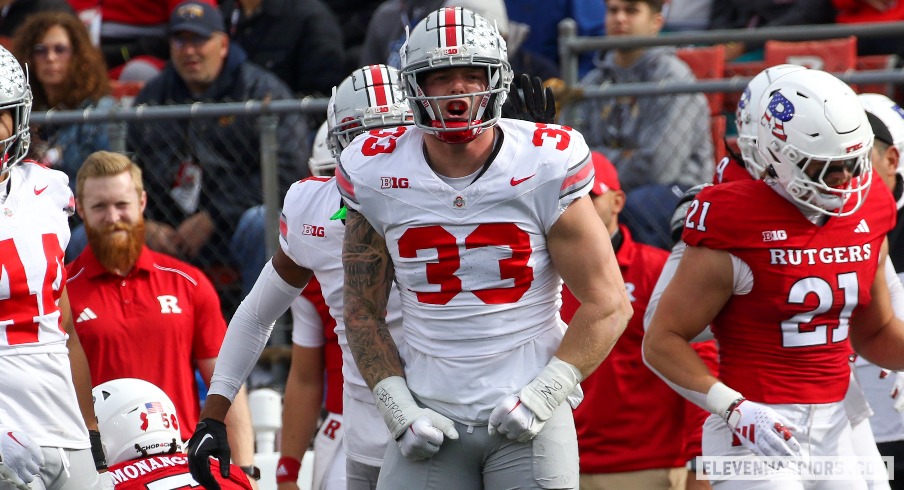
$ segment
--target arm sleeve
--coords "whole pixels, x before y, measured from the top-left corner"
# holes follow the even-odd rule
[[[887,257],[885,265],[885,274],[890,294],[892,307],[896,317],[904,319],[904,285],[895,271],[894,265],[892,262],[891,257]]]
[[[295,288],[284,281],[275,270],[272,263],[267,261],[252,289],[239,306],[231,321],[225,337],[211,382],[209,393],[221,395],[232,401],[253,368],[264,348],[277,318],[289,308],[292,302],[301,292],[301,288]]]

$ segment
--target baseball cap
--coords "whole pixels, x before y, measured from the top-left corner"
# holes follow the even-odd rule
[[[595,180],[593,186],[590,191],[592,195],[600,195],[610,190],[621,190],[616,169],[606,156],[594,150],[591,154],[595,173]]]
[[[171,15],[169,26],[169,33],[172,34],[177,32],[186,31],[194,33],[205,37],[209,37],[216,32],[225,32],[224,22],[220,10],[209,4],[199,1],[186,1],[176,6]]]
[[[889,130],[887,125],[876,115],[870,112],[866,112],[867,118],[869,122],[875,138],[889,145],[894,145],[894,141]]]

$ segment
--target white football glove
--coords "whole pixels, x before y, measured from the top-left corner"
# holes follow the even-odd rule
[[[892,390],[890,395],[893,400],[893,407],[898,412],[904,412],[904,372],[893,372],[894,376],[895,376]],[[889,374],[886,370],[881,370],[886,376]],[[885,377],[880,374],[880,377]]]
[[[380,381],[373,390],[377,407],[383,417],[392,436],[398,443],[403,455],[408,459],[415,460],[429,458],[438,451],[444,437],[455,440],[459,437],[452,420],[430,409],[421,407],[416,404],[404,378],[397,376],[391,376]]]
[[[99,474],[101,485],[101,490],[115,490],[115,482],[112,473],[108,471],[103,471],[105,472]]]
[[[582,379],[580,371],[569,363],[553,357],[540,373],[516,395],[509,395],[498,401],[490,416],[488,427],[489,434],[493,435],[498,432],[510,439],[525,442],[534,438],[561,403],[572,394]]]
[[[533,412],[523,404],[517,395],[508,395],[499,401],[490,415],[488,429],[490,435],[497,433],[504,435],[509,439],[521,442],[526,442],[534,438],[545,425],[545,421],[539,420]]]
[[[787,423],[770,407],[749,400],[741,399],[732,405],[723,417],[728,425],[744,446],[759,456],[785,456],[800,457],[800,445],[791,432],[799,429]]]
[[[44,463],[44,458],[40,447],[29,438],[24,432],[5,426],[0,426],[0,481],[9,481],[17,488],[24,490],[29,490],[29,483],[35,479]]]

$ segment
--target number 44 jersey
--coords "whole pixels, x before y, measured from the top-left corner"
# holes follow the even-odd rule
[[[837,402],[844,398],[850,376],[847,358],[850,352],[848,337],[849,320],[855,308],[868,304],[883,239],[894,225],[895,207],[888,189],[875,175],[865,203],[854,214],[844,217],[831,217],[821,226],[814,225],[790,202],[763,181],[745,180],[718,185],[702,190],[688,210],[683,238],[688,245],[726,251],[741,260],[749,269],[749,274],[737,273],[734,293],[713,321],[712,329],[720,349],[720,379],[752,401],[774,404],[809,404]]]
[[[401,297],[406,348],[402,352],[409,386],[424,404],[462,423],[485,423],[498,398],[517,392],[546,365],[561,340],[565,326],[559,317],[561,279],[552,266],[545,236],[569,203],[588,193],[594,177],[589,150],[580,134],[568,127],[502,119],[495,128],[502,143],[483,175],[458,191],[433,172],[424,157],[424,132],[413,127],[376,130],[359,137],[343,152],[336,181],[348,205],[362,214],[385,239],[395,270],[395,277]]]

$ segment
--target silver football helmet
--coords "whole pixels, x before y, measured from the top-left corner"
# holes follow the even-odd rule
[[[782,76],[806,68],[802,66],[789,64],[781,64],[764,69],[751,79],[741,96],[736,111],[736,125],[738,133],[737,143],[746,168],[754,179],[759,179],[763,177],[765,170],[765,166],[760,160],[756,149],[757,127],[757,120],[760,114],[757,104],[768,86]]]
[[[95,387],[92,392],[99,430],[103,435],[103,445],[108,465],[156,454],[171,454],[182,451],[183,443],[181,439],[179,427],[180,421],[177,417],[175,408],[169,397],[157,386],[147,381],[131,378],[122,378],[105,382]]]
[[[474,139],[487,128],[493,126],[498,120],[514,75],[507,59],[507,50],[505,42],[495,26],[482,17],[469,10],[458,7],[447,7],[430,13],[410,31],[400,51],[402,84],[414,117],[414,124],[448,143],[464,143]],[[437,96],[427,96],[421,86],[424,75],[430,71],[456,67],[477,67],[486,69],[489,83],[485,91],[472,93]],[[470,98],[469,112],[466,120],[448,121],[443,117],[440,107],[445,100]]]
[[[870,152],[873,142],[873,134],[865,112],[856,95],[848,85],[832,75],[821,70],[809,69],[786,74],[768,86],[759,102],[760,117],[757,140],[757,149],[769,175],[781,185],[802,210],[810,210],[830,216],[846,216],[854,213],[865,200],[871,180]],[[857,199],[852,205],[847,205],[850,198]]]
[[[326,144],[337,161],[342,151],[355,137],[363,132],[384,127],[394,127],[411,124],[411,113],[399,83],[399,72],[395,68],[379,64],[359,68],[346,78],[334,89],[328,105],[327,120],[330,129]]]
[[[0,112],[9,111],[12,117],[12,134],[7,138],[0,141],[0,148],[2,152],[0,156],[0,175],[5,174],[12,167],[20,163],[27,154],[30,144],[29,120],[32,104],[32,94],[26,72],[16,59],[7,49],[0,46]]]
[[[327,144],[328,136],[328,124],[325,120],[320,126],[315,136],[312,147],[311,156],[308,163],[311,174],[315,176],[331,176],[335,174],[336,160]]]

